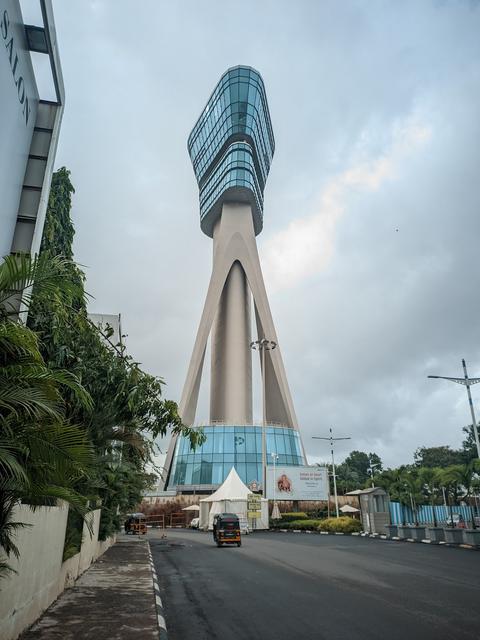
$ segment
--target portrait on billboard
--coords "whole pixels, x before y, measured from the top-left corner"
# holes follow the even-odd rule
[[[327,500],[329,491],[328,482],[328,476],[326,468],[315,466],[278,466],[267,469],[267,498],[275,500]]]
[[[276,480],[277,484],[277,488],[280,493],[285,492],[290,493],[292,489],[292,485],[291,481],[286,474],[283,474]]]

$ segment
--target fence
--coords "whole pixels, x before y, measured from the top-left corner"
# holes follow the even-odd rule
[[[463,506],[456,505],[451,507],[443,505],[419,505],[417,511],[417,520],[419,524],[433,524],[434,520],[433,512],[435,512],[436,519],[438,523],[445,523],[450,517],[451,513],[461,515],[467,524],[472,520],[472,511],[474,516],[479,516],[479,511],[477,507]],[[415,515],[411,507],[397,502],[390,502],[390,515],[392,524],[403,524],[401,523],[411,524],[415,524]]]

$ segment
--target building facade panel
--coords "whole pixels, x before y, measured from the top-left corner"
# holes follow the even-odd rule
[[[22,189],[37,112],[39,96],[25,34],[23,20],[18,0],[0,0],[0,129],[1,133],[0,156],[0,259],[10,253]]]

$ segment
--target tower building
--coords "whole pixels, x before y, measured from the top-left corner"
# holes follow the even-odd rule
[[[213,267],[205,303],[179,407],[183,422],[189,426],[194,424],[207,341],[211,338],[210,424],[204,427],[206,442],[197,451],[191,451],[188,439],[173,436],[167,455],[166,464],[167,474],[165,487],[180,492],[209,492],[221,484],[233,465],[245,483],[262,485],[262,424],[253,424],[252,405],[252,306],[259,341],[265,339],[275,348],[263,351],[262,372],[267,463],[272,462],[271,453],[277,454],[276,463],[280,465],[304,465],[305,459],[300,434],[267,296],[257,250],[256,237],[263,229],[263,195],[274,151],[275,144],[264,84],[260,74],[250,67],[238,66],[225,71],[188,138],[188,148],[199,187],[200,225],[203,232],[213,239]]]

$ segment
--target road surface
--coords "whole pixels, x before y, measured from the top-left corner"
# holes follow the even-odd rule
[[[215,547],[210,533],[184,530],[168,530],[167,540],[163,542],[155,532],[149,533],[153,557],[158,574],[170,640],[289,640],[296,638],[322,640],[478,640],[480,636],[480,552],[434,546],[356,537],[260,532],[243,537],[243,547]]]

